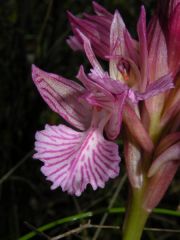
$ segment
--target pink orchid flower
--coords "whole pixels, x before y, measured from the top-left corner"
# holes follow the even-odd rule
[[[41,95],[52,110],[56,112],[75,128],[79,130],[77,131],[64,125],[54,126],[46,125],[45,130],[36,133],[35,153],[34,158],[40,159],[44,164],[41,170],[48,180],[53,182],[51,190],[61,186],[62,190],[79,197],[89,183],[95,191],[99,187],[103,188],[108,179],[116,177],[119,173],[119,167],[120,157],[118,151],[118,145],[112,141],[119,136],[122,120],[122,115],[125,107],[142,134],[135,134],[139,142],[146,151],[151,150],[153,144],[146,130],[142,125],[134,110],[138,108],[138,102],[152,97],[173,87],[171,73],[165,74],[149,85],[145,76],[146,68],[138,69],[137,62],[134,62],[136,57],[141,61],[142,56],[137,56],[137,47],[133,47],[135,42],[130,40],[131,38],[124,25],[123,31],[121,32],[123,22],[118,11],[116,11],[110,22],[110,29],[107,33],[107,37],[109,41],[109,48],[106,50],[107,56],[103,55],[109,60],[109,73],[103,70],[95,55],[89,38],[77,27],[80,25],[75,26],[75,32],[79,38],[72,37],[69,45],[75,44],[85,51],[87,57],[92,66],[90,73],[86,75],[81,65],[77,78],[82,82],[83,86],[77,83],[54,74],[45,72],[33,65],[32,72],[33,79]],[[103,8],[94,3],[97,12],[106,13],[110,16]],[[138,27],[140,32],[144,31],[141,17]],[[126,37],[128,41],[121,46],[122,35]],[[83,22],[85,28],[89,26],[89,23]],[[127,82],[132,74],[132,83]],[[100,24],[100,19],[96,18],[97,24]],[[141,15],[145,16],[144,8]],[[140,88],[142,83],[144,83],[144,87]],[[142,39],[142,44],[144,49],[144,43]]]
[[[80,83],[44,71],[33,65],[32,70],[32,78],[42,97],[53,111],[59,114],[72,128],[66,126],[62,124],[55,126],[46,125],[45,129],[36,133],[35,151],[34,158],[41,160],[44,164],[41,169],[44,175],[53,183],[51,189],[61,187],[63,191],[79,196],[86,188],[89,183],[95,191],[98,187],[103,188],[108,180],[119,175],[120,156],[118,150],[118,145],[114,142],[119,136],[122,123],[124,127],[123,135],[125,163],[132,194],[130,196],[129,205],[123,230],[123,240],[139,240],[145,223],[150,212],[160,202],[172,180],[180,164],[180,140],[179,123],[180,117],[179,113],[180,105],[179,83],[180,73],[180,0],[158,0],[159,5],[156,12],[147,27],[145,10],[142,6],[137,26],[138,40],[133,39],[127,29],[117,9],[113,15],[97,3],[92,2],[96,15],[83,14],[84,18],[80,19],[68,13],[74,36],[69,37],[67,42],[73,50],[81,50],[86,54],[91,66],[89,72],[85,73],[83,66],[80,67],[77,77]],[[107,69],[103,69],[97,57],[109,64]]]

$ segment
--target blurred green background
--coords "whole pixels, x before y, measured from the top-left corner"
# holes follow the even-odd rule
[[[67,45],[65,41],[71,32],[66,13],[67,9],[79,16],[85,11],[92,13],[91,0],[21,0],[0,0],[0,70],[1,74],[0,97],[1,122],[0,145],[1,156],[0,163],[0,240],[15,240],[32,230],[32,226],[37,227],[58,219],[85,211],[95,211],[108,207],[111,201],[114,196],[114,203],[113,207],[124,207],[128,200],[127,181],[122,181],[124,174],[124,164],[122,160],[120,176],[114,180],[107,183],[105,189],[101,189],[94,192],[89,187],[80,198],[75,198],[62,192],[60,188],[54,191],[49,190],[50,184],[40,172],[41,162],[32,159],[35,131],[44,128],[45,123],[54,124],[59,124],[62,120],[48,108],[39,95],[31,79],[31,64],[34,63],[45,70],[51,72],[58,73],[68,78],[75,79],[79,65],[87,62],[81,53],[74,53]],[[113,13],[115,8],[119,9],[131,33],[136,37],[136,26],[140,7],[143,3],[147,9],[148,19],[152,14],[156,1],[122,0],[106,0],[104,1],[97,1]],[[153,213],[147,224],[148,227],[156,228],[179,229],[177,217],[158,214]],[[179,188],[178,179],[176,179],[169,190],[159,207],[176,210],[178,206],[178,192]],[[145,231],[142,239],[151,240],[162,240],[166,239],[173,240],[180,239],[180,233]],[[67,231],[87,222],[87,220],[74,222],[69,222],[53,228],[46,232],[50,237]],[[118,230],[104,229],[98,234],[98,239],[108,240],[113,239],[120,239]],[[96,229],[89,229],[73,235],[65,239],[93,239]],[[110,214],[106,220],[105,225],[122,225],[124,214]],[[92,224],[99,224],[103,216],[103,212],[91,218]],[[32,239],[48,239],[44,236],[37,235]],[[117,197],[114,194],[118,186],[121,190]]]

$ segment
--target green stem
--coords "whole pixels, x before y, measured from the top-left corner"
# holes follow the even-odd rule
[[[123,229],[123,236],[122,240],[140,240],[143,232],[144,226],[148,217],[149,213],[145,211],[142,207],[142,198],[143,190],[133,190],[132,197],[131,195],[131,200],[129,203],[128,209],[124,224]]]

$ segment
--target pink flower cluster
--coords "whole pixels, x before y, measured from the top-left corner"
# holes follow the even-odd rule
[[[40,159],[44,164],[41,170],[53,184],[51,188],[54,189],[60,186],[63,191],[80,196],[89,183],[95,191],[98,187],[103,188],[108,179],[118,177],[120,158],[117,145],[113,140],[117,139],[121,130],[122,118],[127,130],[127,135],[125,140],[125,155],[128,174],[131,184],[135,187],[141,186],[141,169],[137,174],[137,167],[142,157],[142,150],[149,154],[155,153],[155,158],[149,167],[148,176],[152,177],[158,170],[163,163],[173,159],[177,160],[180,150],[178,143],[180,136],[177,132],[178,122],[179,97],[177,93],[176,82],[180,64],[180,5],[177,0],[173,2],[169,11],[168,29],[165,33],[158,16],[154,15],[146,30],[146,12],[142,6],[137,28],[138,41],[132,38],[125,25],[120,14],[116,9],[114,16],[97,3],[92,2],[96,15],[84,14],[84,18],[80,19],[68,13],[74,35],[66,41],[73,50],[80,50],[85,53],[91,65],[89,73],[85,73],[83,66],[80,67],[77,77],[80,83],[64,78],[55,74],[44,72],[33,64],[32,71],[32,78],[42,97],[51,109],[60,115],[66,121],[72,125],[73,129],[62,124],[55,126],[46,125],[44,130],[36,132],[35,153],[34,158]],[[161,139],[154,129],[158,120],[161,131],[173,117],[173,130],[168,130],[168,138]],[[109,63],[109,70],[103,69],[97,57]],[[155,145],[158,145],[155,152]],[[133,140],[137,144],[132,144]]]

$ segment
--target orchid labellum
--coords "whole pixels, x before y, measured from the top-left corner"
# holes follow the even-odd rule
[[[72,13],[68,13],[73,35],[68,38],[67,43],[72,49],[84,52],[90,64],[90,68],[87,73],[81,65],[77,77],[80,83],[65,78],[52,73],[45,72],[34,65],[32,67],[32,78],[43,99],[53,111],[59,114],[71,127],[61,124],[57,126],[46,125],[45,129],[36,133],[35,151],[34,158],[41,160],[44,164],[40,170],[52,183],[51,190],[60,187],[62,190],[79,197],[89,183],[95,191],[98,187],[103,188],[108,180],[119,175],[120,156],[117,143],[113,141],[120,137],[124,140],[125,163],[132,192],[123,232],[123,240],[140,239],[143,227],[150,212],[159,203],[178,169],[180,157],[179,108],[180,104],[179,93],[180,47],[180,1],[171,0],[162,6],[160,0],[158,9],[147,26],[146,21],[146,12],[142,6],[137,26],[138,39],[133,39],[127,29],[120,14],[117,9],[113,15],[97,3],[93,2],[95,15],[84,14],[84,19],[76,18]],[[103,69],[98,58],[109,63],[109,69]],[[124,127],[123,137],[120,133],[122,123]]]

